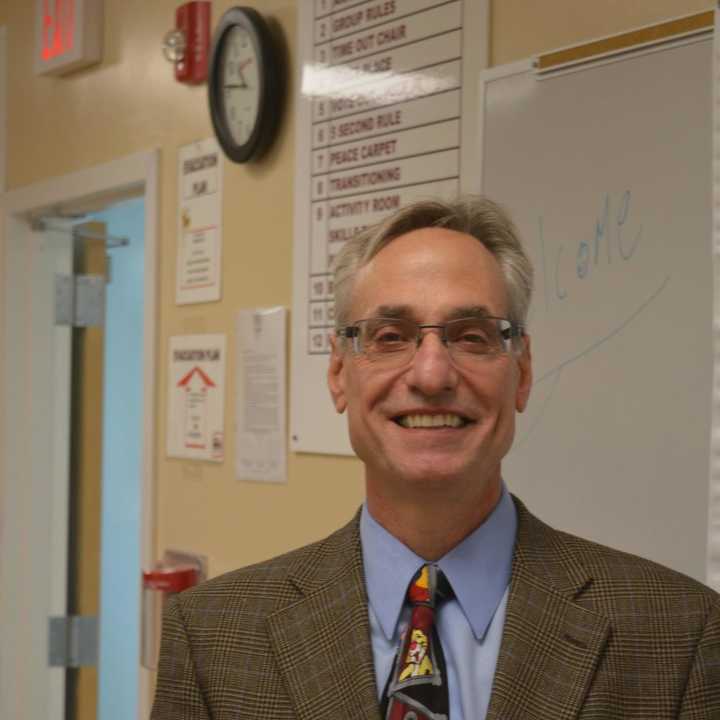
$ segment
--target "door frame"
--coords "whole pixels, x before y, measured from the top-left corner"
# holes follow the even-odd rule
[[[7,137],[7,50],[7,44],[6,40],[7,36],[6,25],[0,25],[0,193],[5,192],[6,176],[6,159]]]
[[[0,395],[3,407],[0,411],[0,583],[0,625],[3,629],[3,646],[14,655],[0,656],[0,717],[13,716],[3,708],[14,695],[24,696],[20,688],[41,692],[38,682],[46,683],[48,696],[47,719],[64,717],[64,672],[48,672],[47,679],[31,678],[23,670],[23,659],[28,653],[28,629],[14,619],[15,611],[34,589],[24,563],[28,555],[20,547],[23,511],[30,517],[33,499],[37,500],[37,488],[33,489],[31,453],[17,451],[39,432],[62,448],[70,433],[62,418],[32,417],[21,409],[29,405],[28,394],[32,392],[32,379],[22,364],[27,362],[27,350],[18,339],[31,310],[30,289],[23,287],[24,271],[28,266],[32,245],[38,237],[27,221],[29,215],[64,205],[126,198],[130,195],[144,196],[144,209],[143,412],[141,490],[140,566],[150,566],[154,557],[154,504],[157,335],[159,216],[159,150],[149,150],[0,194]],[[48,479],[54,499],[51,544],[49,615],[66,615],[67,587],[65,554],[67,550],[67,514],[63,512],[63,489],[62,469],[53,468],[58,477]],[[139,689],[139,718],[149,717],[151,685],[150,672],[141,667],[138,657]],[[60,395],[70,389],[57,388]]]

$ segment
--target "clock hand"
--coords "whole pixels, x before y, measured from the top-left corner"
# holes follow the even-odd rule
[[[247,87],[247,82],[244,76],[243,70],[252,62],[253,58],[248,58],[242,62],[238,64],[237,69],[238,74],[239,74],[244,87]]]

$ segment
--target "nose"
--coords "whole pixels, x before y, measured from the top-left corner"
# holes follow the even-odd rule
[[[425,330],[422,335],[421,341],[411,364],[407,371],[406,380],[409,386],[426,396],[434,396],[454,389],[458,381],[458,374],[450,356],[449,351],[436,330]]]

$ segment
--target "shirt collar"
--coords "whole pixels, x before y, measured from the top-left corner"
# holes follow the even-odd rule
[[[456,598],[478,641],[482,640],[510,580],[512,558],[517,526],[516,509],[503,483],[501,499],[482,524],[436,563],[444,572],[451,584]],[[364,503],[360,521],[360,533],[368,598],[384,634],[389,641],[393,638],[404,602],[407,588],[413,576],[425,561],[387,531],[372,517]]]

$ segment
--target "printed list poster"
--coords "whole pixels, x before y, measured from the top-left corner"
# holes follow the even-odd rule
[[[298,62],[301,67],[296,119],[295,234],[293,269],[291,451],[352,455],[345,422],[339,421],[326,389],[326,372],[331,349],[330,340],[335,325],[334,260],[346,242],[367,227],[382,221],[391,213],[417,200],[458,197],[459,192],[476,189],[476,103],[478,71],[485,66],[488,47],[489,0],[309,0],[298,4]]]

